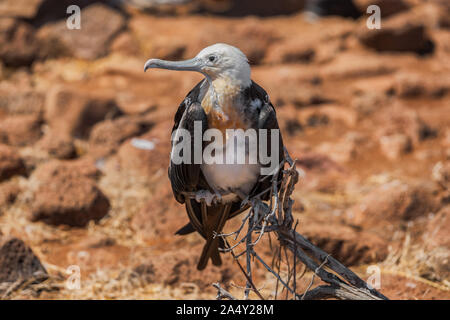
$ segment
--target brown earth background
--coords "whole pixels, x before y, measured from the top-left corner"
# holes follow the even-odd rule
[[[167,1],[135,1],[123,3],[116,1],[0,0],[0,297],[7,299],[214,299],[216,293],[211,284],[216,281],[240,299],[246,282],[230,255],[224,256],[224,265],[198,272],[195,267],[204,240],[196,234],[180,238],[173,233],[188,221],[183,207],[174,200],[167,175],[170,146],[170,132],[178,105],[202,76],[158,70],[142,73],[147,58],[184,59],[193,57],[204,47],[222,41],[244,50],[252,65],[252,78],[266,89],[276,109],[285,143],[292,157],[297,159],[303,174],[294,194],[294,216],[299,222],[297,231],[368,280],[367,266],[375,265],[381,269],[381,292],[392,299],[450,299],[450,6],[447,0],[354,0],[361,16],[355,19],[333,16],[313,21],[303,10],[304,1]],[[261,265],[255,264],[256,284],[266,298],[273,298],[276,282]],[[368,30],[365,10],[370,3],[381,6],[382,29]],[[73,3],[81,7],[81,30],[68,30],[66,8]],[[270,262],[274,248],[266,241],[258,244],[258,251]],[[71,274],[80,268],[80,289],[70,289]],[[313,275],[307,271],[298,281],[298,290],[306,289]],[[225,228],[230,231],[241,223],[238,217]]]

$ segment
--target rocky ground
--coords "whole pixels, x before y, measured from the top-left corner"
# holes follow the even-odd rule
[[[290,16],[238,17],[240,11],[215,6],[209,1],[194,1],[196,5],[160,6],[144,9],[111,6],[108,1],[79,1],[82,8],[81,30],[66,29],[65,1],[26,1],[3,1],[0,8],[0,297],[33,299],[98,298],[164,299],[168,298],[213,299],[216,294],[210,283],[219,282],[238,297],[242,297],[245,280],[230,256],[224,256],[224,265],[199,272],[194,268],[204,240],[196,234],[178,238],[172,234],[188,221],[183,208],[173,199],[167,174],[172,121],[178,105],[190,89],[201,79],[200,75],[156,70],[143,74],[143,63],[149,58],[180,59],[193,57],[201,48],[216,42],[227,42],[244,50],[252,64],[252,77],[266,89],[274,103],[286,145],[292,157],[297,158],[304,175],[294,192],[297,230],[367,280],[367,266],[375,265],[381,269],[381,292],[393,299],[450,299],[450,26],[448,2],[442,1],[355,1],[361,10],[374,2],[382,6],[382,30],[368,30],[365,16],[355,20],[331,16],[311,23],[298,8],[282,7]],[[257,286],[266,297],[272,297],[275,281],[259,266],[256,271]],[[258,248],[266,258],[274,254],[267,241]],[[299,289],[308,287],[312,274],[307,272],[299,281]],[[70,286],[79,270],[81,277],[80,288]],[[228,231],[239,225],[239,219],[228,224]],[[261,1],[261,16],[270,1]]]

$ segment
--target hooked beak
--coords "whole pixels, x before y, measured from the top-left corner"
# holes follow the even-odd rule
[[[202,64],[201,60],[197,58],[181,61],[169,61],[157,59],[151,59],[146,62],[144,66],[144,72],[150,68],[155,68],[172,70],[187,71],[194,71],[201,72]]]

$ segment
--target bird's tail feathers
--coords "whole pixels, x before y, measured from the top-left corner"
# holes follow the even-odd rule
[[[222,238],[214,236],[214,232],[218,233],[222,232],[223,227],[229,215],[231,207],[231,204],[221,205],[223,206],[212,207],[208,207],[208,213],[207,217],[208,221],[203,222],[203,231],[207,241],[202,251],[202,253],[197,266],[197,270],[203,270],[207,265],[209,259],[211,256],[212,263],[217,266],[221,266],[222,262],[218,248],[219,246],[223,247],[224,243]]]

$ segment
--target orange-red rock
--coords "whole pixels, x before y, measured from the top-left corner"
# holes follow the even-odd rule
[[[98,169],[95,165],[94,161],[88,158],[83,158],[81,159],[60,161],[62,160],[51,160],[43,164],[36,169],[33,173],[33,177],[37,179],[40,183],[44,184],[49,182],[54,178],[62,180],[68,180],[82,177],[94,180],[99,177],[100,173]]]
[[[66,86],[56,86],[48,92],[45,113],[45,119],[51,128],[53,130],[59,134],[64,135],[68,135],[78,137],[87,137],[93,125],[100,121],[117,116],[121,113],[116,104],[113,98],[101,94],[91,93]]]
[[[419,183],[412,185],[396,180],[391,182],[381,185],[370,192],[357,204],[347,213],[352,223],[366,228],[370,228],[380,226],[396,225],[424,216],[434,211],[439,208],[439,204],[437,200],[434,196],[433,187],[423,183]]]
[[[86,159],[67,161],[53,160],[46,163],[37,168],[33,173],[32,178],[35,184],[33,191],[33,197],[31,205],[31,214],[30,219],[33,221],[42,221],[48,224],[55,225],[61,224],[78,227],[84,226],[91,220],[98,221],[108,213],[110,206],[109,200],[97,186],[95,180],[99,172],[92,160]]]
[[[417,20],[407,12],[395,16],[391,18],[382,20],[382,28],[378,29],[370,29],[363,26],[360,29],[358,36],[359,40],[366,46],[375,50],[382,52],[389,51],[393,52],[397,51],[402,52],[414,52],[422,55],[432,53],[434,50],[434,44],[432,40],[429,36],[423,22]]]
[[[59,225],[63,224],[75,227],[83,227],[91,220],[98,221],[108,213],[110,206],[109,200],[101,191],[91,179],[81,177],[66,180],[55,178],[40,186],[34,194],[34,200],[31,206],[31,221],[42,221],[51,225]]]
[[[21,191],[21,189],[19,185],[15,182],[14,181],[10,181],[2,184],[0,184],[0,207],[6,206],[14,202]]]
[[[42,150],[48,153],[49,156],[59,159],[71,159],[76,157],[76,149],[72,137],[65,135],[61,135],[53,133],[51,131],[46,133],[42,139],[37,142],[37,146]]]
[[[11,147],[4,145],[0,144],[0,181],[6,180],[15,175],[20,175],[25,173],[26,169],[22,159],[15,149]]]
[[[385,259],[387,255],[387,243],[379,237],[368,232],[358,232],[349,227],[342,225],[324,225],[320,223],[309,223],[301,227],[301,232],[307,239],[320,248],[331,255],[345,265],[349,266],[353,265],[377,262]]]
[[[138,136],[149,130],[154,124],[149,120],[146,121],[141,115],[137,117],[123,117],[113,120],[106,120],[99,123],[94,126],[89,137],[90,153],[97,158],[107,156],[116,152],[121,144],[126,140],[132,137]]]
[[[5,65],[13,67],[28,66],[37,58],[39,50],[39,44],[34,35],[34,28],[27,23],[11,18],[6,18],[0,17],[0,58]]]
[[[40,138],[42,134],[41,127],[42,121],[38,115],[18,115],[14,116],[10,116],[0,121],[0,142],[10,145],[17,146],[22,146],[31,144],[35,142]]]
[[[86,7],[81,10],[81,22],[80,29],[68,29],[65,20],[49,23],[40,29],[38,36],[42,41],[51,42],[53,46],[60,46],[62,50],[70,55],[83,59],[95,59],[105,55],[109,49],[109,45],[112,40],[125,26],[125,18],[118,11],[100,3],[95,3]]]

